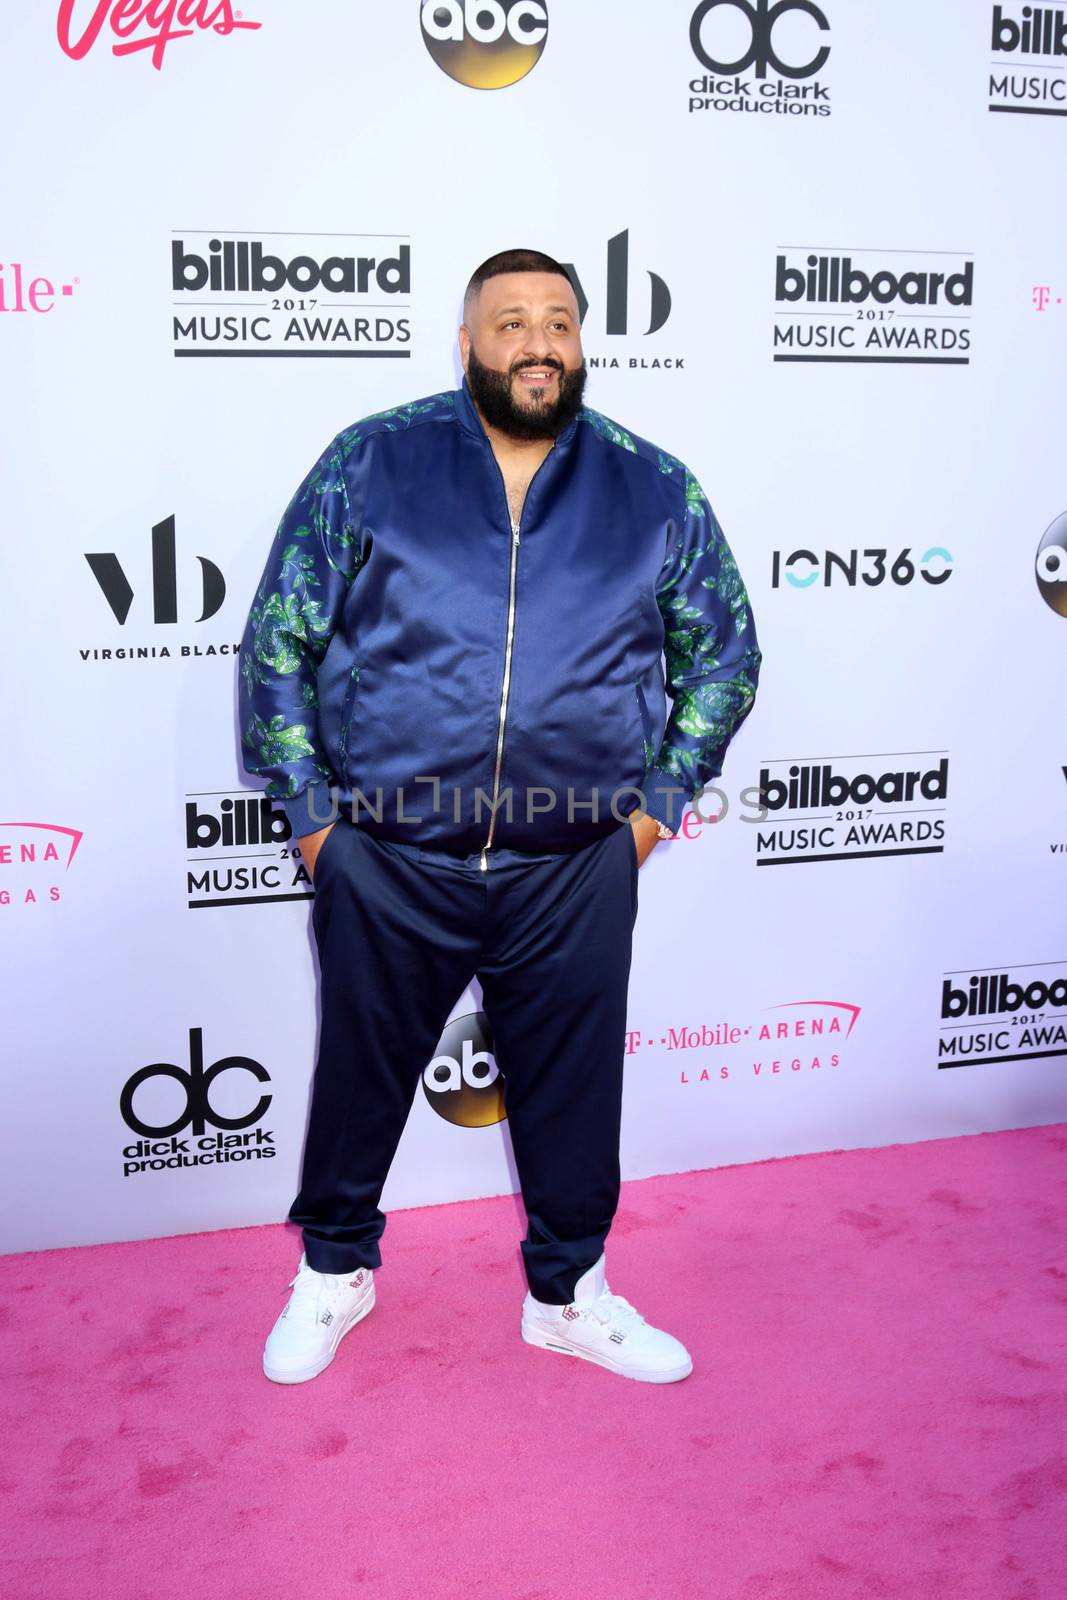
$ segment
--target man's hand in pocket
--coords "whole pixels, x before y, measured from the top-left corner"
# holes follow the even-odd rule
[[[314,870],[317,857],[326,837],[337,824],[336,821],[310,834],[301,837],[298,841],[301,857],[313,882],[314,880]]]

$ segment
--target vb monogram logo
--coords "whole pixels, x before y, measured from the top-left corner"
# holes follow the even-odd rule
[[[605,312],[605,330],[608,335],[625,335],[628,329],[629,281],[629,237],[627,228],[608,240]],[[672,303],[670,291],[665,281],[656,273],[648,271],[650,286],[649,326],[644,330],[646,335],[659,331],[668,320]],[[574,289],[578,304],[580,319],[584,322],[589,302],[575,267],[569,263],[563,263]]]
[[[154,619],[157,624],[174,624],[178,621],[175,519],[171,516],[152,527],[152,562]],[[119,624],[125,624],[134,596],[134,591],[115,552],[85,553],[85,558]],[[218,612],[225,598],[226,586],[222,571],[208,558],[198,555],[202,576],[203,608],[197,622],[207,621]]]

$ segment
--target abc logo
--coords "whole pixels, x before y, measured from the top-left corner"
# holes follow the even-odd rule
[[[1046,531],[1039,545],[1036,558],[1036,575],[1039,591],[1048,605],[1061,616],[1067,617],[1067,511],[1058,517]]]
[[[487,1021],[483,1014],[477,1013],[455,1019],[445,1029],[435,1055],[424,1070],[422,1077],[423,1088],[429,1103],[442,1118],[456,1125],[470,1128],[490,1126],[505,1119],[504,1080],[491,1054],[492,1046]]]
[[[225,1116],[213,1105],[209,1096],[213,1083],[225,1073],[239,1071],[247,1074],[260,1083],[270,1082],[269,1075],[263,1066],[251,1058],[237,1055],[221,1058],[205,1070],[201,1028],[190,1028],[189,1033],[189,1069],[169,1063],[155,1063],[139,1068],[124,1085],[120,1095],[120,1111],[127,1126],[144,1137],[155,1138],[178,1134],[189,1126],[193,1135],[203,1135],[207,1124],[219,1129],[235,1130],[248,1127],[263,1116],[271,1103],[272,1095],[262,1095],[245,1114]],[[173,1080],[179,1085],[183,1102],[179,1115],[170,1120],[148,1121],[134,1109],[134,1097],[141,1086],[156,1078]]]
[[[777,0],[773,5],[764,0],[702,0],[691,17],[690,42],[695,55],[708,71],[726,74],[741,74],[754,67],[757,79],[766,78],[768,67],[781,77],[798,79],[811,76],[823,67],[830,53],[829,46],[820,47],[805,64],[791,64],[780,58],[772,43],[772,33],[785,13],[798,12],[813,19],[819,31],[827,31],[830,23],[813,0]],[[720,55],[713,55],[706,42],[716,23],[720,25],[724,43],[718,47]],[[721,51],[735,39],[739,45],[744,37],[745,49],[734,59],[721,59]],[[705,22],[713,12],[717,14],[705,31]]]
[[[546,0],[421,0],[420,14],[423,37],[433,61],[452,79],[476,89],[496,89],[508,86],[525,77],[536,65],[544,49],[549,25]]]

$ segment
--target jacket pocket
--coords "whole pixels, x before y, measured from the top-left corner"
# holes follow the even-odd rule
[[[334,844],[334,835],[346,826],[343,816],[339,816],[331,826],[318,850],[311,878],[313,887],[321,881],[321,873],[324,857],[328,859]]]
[[[651,720],[644,694],[640,681],[635,681],[634,690],[638,708],[641,744],[640,755],[642,773],[650,765],[656,753]]]
[[[357,662],[351,669],[349,680],[342,703],[339,731],[339,752],[342,778],[347,779],[349,775],[349,758],[350,734],[355,714],[361,668]]]

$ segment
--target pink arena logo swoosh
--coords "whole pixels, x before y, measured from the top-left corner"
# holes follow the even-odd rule
[[[48,824],[37,822],[0,822],[0,828],[39,829],[64,835],[69,842],[69,852],[66,863],[67,871],[84,836],[84,831],[53,824]]]
[[[793,1007],[826,1007],[844,1010],[851,1014],[845,1037],[849,1036],[861,1013],[861,1007],[850,1003],[821,1000],[805,1000],[794,1002],[787,1002],[766,1009],[783,1009]]]
[[[160,71],[167,44],[173,40],[191,37],[197,29],[224,36],[240,29],[256,30],[262,26],[261,22],[244,20],[229,0],[221,0],[212,7],[211,0],[147,0],[138,8],[127,0],[98,0],[76,37],[72,26],[76,0],[61,0],[57,17],[57,38],[61,48],[72,60],[82,60],[95,44],[107,20],[116,39],[111,48],[116,57],[150,49],[153,66]],[[132,37],[139,28],[145,29],[146,37]]]

